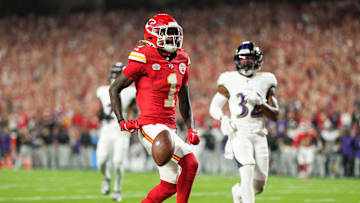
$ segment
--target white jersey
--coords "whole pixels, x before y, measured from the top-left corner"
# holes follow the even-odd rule
[[[101,127],[100,131],[102,132],[107,131],[105,132],[113,131],[118,132],[120,131],[120,127],[117,121],[115,113],[113,111],[110,98],[109,91],[110,86],[101,86],[97,89],[96,94],[99,99],[100,99],[103,109],[104,113],[107,115],[111,115],[112,119],[110,120],[103,120],[101,123]],[[136,88],[132,86],[129,86],[121,91],[121,96],[120,94],[122,105],[122,110],[124,118],[127,119],[127,115],[126,111],[130,104],[132,100],[136,99]]]
[[[229,72],[225,72],[220,75],[218,81],[218,86],[224,86],[228,91],[230,96],[228,102],[231,115],[231,121],[235,124],[237,129],[245,130],[249,129],[253,132],[261,132],[267,134],[264,122],[264,117],[259,107],[246,102],[245,96],[245,92],[250,91],[255,91],[261,95],[261,97],[265,99],[269,89],[277,86],[277,81],[275,77],[272,73],[266,72],[257,72],[251,77],[247,77],[242,75],[237,71],[233,71]]]

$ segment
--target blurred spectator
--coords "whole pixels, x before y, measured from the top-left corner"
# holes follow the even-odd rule
[[[233,51],[241,41],[248,40],[256,42],[264,51],[265,58],[263,70],[274,72],[279,82],[277,93],[282,113],[282,120],[272,127],[269,137],[273,160],[282,160],[272,164],[272,173],[295,175],[291,166],[297,166],[294,149],[290,144],[299,132],[299,124],[304,117],[309,120],[317,135],[315,139],[315,164],[326,161],[326,174],[332,176],[341,176],[345,159],[347,175],[351,174],[348,169],[348,156],[342,156],[342,152],[347,151],[347,136],[340,137],[341,131],[357,126],[354,145],[354,174],[360,174],[358,140],[360,125],[360,40],[360,20],[357,16],[360,10],[360,5],[356,0],[332,1],[308,1],[285,2],[249,1],[234,5],[219,6],[215,9],[206,8],[201,10],[167,10],[183,24],[185,41],[184,46],[189,52],[192,63],[190,70],[190,90],[195,120],[200,128],[205,128],[210,100],[216,89],[216,83],[212,82],[221,72],[234,70]],[[120,10],[103,13],[81,13],[64,16],[36,16],[32,15],[25,17],[12,16],[0,19],[0,33],[7,33],[0,36],[0,117],[1,135],[0,164],[9,165],[16,157],[15,137],[19,136],[19,148],[24,140],[21,135],[22,129],[30,129],[33,162],[34,166],[40,166],[48,168],[67,167],[70,156],[75,156],[67,149],[71,147],[81,156],[89,151],[87,134],[73,132],[73,128],[84,128],[91,131],[92,140],[96,134],[96,111],[97,107],[95,95],[91,94],[103,81],[107,81],[108,69],[115,61],[126,61],[133,44],[143,38],[143,22],[154,12],[145,10],[133,17],[133,10]],[[215,139],[215,153],[223,146],[218,139],[227,139],[222,137]],[[134,150],[134,154],[142,157],[141,150]],[[221,165],[230,163],[220,159]],[[257,10],[262,12],[246,12],[250,10]],[[58,158],[56,150],[62,151]],[[286,167],[274,167],[279,164]],[[220,172],[228,170],[220,168]],[[287,12],[273,12],[281,10]],[[322,174],[321,170],[315,173]]]
[[[86,129],[83,128],[81,133],[80,140],[80,150],[82,167],[88,169],[90,169],[92,164],[91,156],[93,148],[92,145],[91,141],[91,137],[89,133]]]
[[[341,149],[343,157],[343,161],[344,175],[348,177],[353,176],[354,174],[354,164],[355,144],[356,128],[354,128],[351,131],[347,130],[342,134],[341,141],[342,145]]]
[[[356,177],[360,177],[360,133],[358,132],[355,138],[355,157],[354,166],[355,164],[354,170],[354,174]]]

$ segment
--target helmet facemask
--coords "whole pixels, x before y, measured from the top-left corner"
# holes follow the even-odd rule
[[[235,61],[235,63],[237,68],[240,73],[246,76],[250,76],[251,75],[256,71],[255,66],[255,60],[253,56],[240,56],[240,60]]]
[[[156,43],[157,46],[167,52],[172,53],[176,52],[176,50],[182,47],[183,36],[181,27],[175,23],[177,25],[171,26],[162,26],[154,28],[154,30],[158,38]]]

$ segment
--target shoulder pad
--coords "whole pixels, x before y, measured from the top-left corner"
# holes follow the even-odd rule
[[[265,80],[265,82],[266,80],[269,85],[270,83],[270,86],[276,87],[277,85],[277,80],[274,74],[270,72],[258,72],[262,74],[261,75]]]
[[[219,77],[217,82],[218,86],[221,85],[223,85],[224,86],[226,82],[228,79],[228,78],[231,74],[231,72],[224,72],[222,73],[221,73]]]
[[[128,58],[130,60],[132,60],[143,63],[146,63],[147,61],[145,51],[146,53],[146,46],[139,46],[134,49],[133,50],[130,54]]]
[[[107,89],[108,86],[101,86],[97,88],[96,93],[96,95],[99,99],[105,90],[106,93],[108,91],[108,87]]]

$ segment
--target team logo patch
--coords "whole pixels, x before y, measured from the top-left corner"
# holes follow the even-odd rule
[[[155,64],[152,65],[152,69],[155,70],[160,70],[160,65],[155,63]]]
[[[181,74],[185,74],[186,70],[186,65],[183,63],[182,62],[179,66],[179,70]]]

